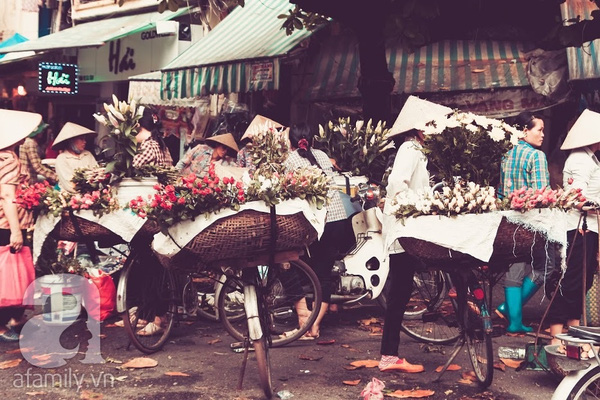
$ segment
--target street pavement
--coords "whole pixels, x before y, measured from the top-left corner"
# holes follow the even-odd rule
[[[243,355],[232,351],[229,344],[233,342],[219,323],[190,318],[179,323],[163,350],[147,356],[158,363],[155,367],[136,369],[123,368],[122,363],[144,355],[129,344],[124,329],[113,325],[116,317],[103,322],[101,329],[101,353],[105,363],[84,364],[88,335],[81,322],[62,328],[61,343],[65,349],[66,365],[55,368],[38,367],[49,354],[37,354],[32,365],[31,355],[23,356],[17,343],[0,343],[0,382],[5,400],[108,399],[205,399],[232,400],[263,399],[253,354],[249,357],[241,390],[237,390]],[[373,304],[353,309],[343,309],[326,317],[318,340],[297,342],[270,351],[275,398],[293,395],[293,400],[340,400],[359,399],[361,391],[373,377],[385,382],[385,390],[403,390],[422,389],[435,391],[430,399],[549,399],[558,383],[552,375],[543,371],[517,370],[513,368],[495,369],[493,384],[484,390],[463,380],[463,373],[471,371],[465,347],[454,363],[460,366],[460,370],[446,372],[438,382],[433,382],[439,374],[434,370],[445,363],[453,346],[424,345],[402,335],[401,354],[412,362],[421,362],[425,367],[425,372],[419,374],[383,373],[376,368],[344,369],[354,360],[377,360],[379,356],[381,308]],[[499,335],[493,339],[497,363],[498,346],[525,346],[533,337],[507,337],[495,319],[495,330]],[[547,303],[539,292],[524,310],[526,322],[539,321]],[[494,291],[494,305],[502,300],[502,287],[498,284]],[[358,384],[352,386],[342,382],[357,380]]]

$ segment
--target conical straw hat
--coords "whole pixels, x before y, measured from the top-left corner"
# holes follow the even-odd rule
[[[234,151],[236,154],[239,150],[238,147],[234,138],[232,134],[230,133],[225,133],[227,134],[223,134],[211,137],[205,139],[205,142],[209,142],[218,143],[223,145]]]
[[[563,150],[568,150],[588,146],[600,142],[600,114],[589,109],[585,109],[576,121],[569,131],[567,136],[560,149]]]
[[[90,134],[95,134],[94,131],[77,124],[71,122],[67,122],[62,128],[53,143],[52,148],[56,148],[57,145],[70,139],[79,136]]]
[[[42,116],[40,114],[28,112],[0,109],[0,149],[4,149],[11,146],[25,138],[30,134],[38,127],[42,120]]]
[[[401,134],[413,129],[419,125],[429,122],[435,119],[453,112],[451,108],[410,95],[408,98],[388,134],[388,138]]]
[[[257,133],[263,130],[271,128],[278,129],[283,128],[284,126],[275,121],[260,115],[256,115],[250,124],[241,138],[242,141],[247,138],[251,138]]]

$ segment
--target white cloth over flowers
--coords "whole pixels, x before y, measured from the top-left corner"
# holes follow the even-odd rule
[[[157,253],[168,257],[172,257],[176,254],[191,241],[201,232],[216,221],[222,218],[228,217],[235,214],[240,211],[249,210],[253,210],[266,213],[270,213],[270,208],[262,201],[255,201],[241,205],[239,211],[229,209],[225,209],[207,216],[203,215],[196,217],[195,220],[186,220],[172,226],[168,229],[169,235],[161,233],[155,234],[152,246]],[[319,210],[313,204],[301,199],[290,199],[282,202],[276,205],[276,212],[280,215],[289,215],[302,212],[306,218],[316,230],[319,238],[322,234],[324,229],[326,214],[326,208]]]
[[[567,216],[565,212],[557,209],[536,209],[523,213],[516,211],[503,211],[478,214],[465,214],[451,217],[431,215],[405,218],[403,222],[394,216],[384,215],[383,220],[383,230],[385,239],[385,249],[391,253],[404,251],[397,243],[396,239],[402,237],[410,237],[426,241],[457,251],[470,255],[485,262],[489,261],[493,251],[493,246],[499,225],[503,217],[532,231],[539,232],[548,239],[562,246],[562,260],[566,259],[564,255],[566,247]]]
[[[118,210],[106,213],[101,216],[94,215],[93,210],[80,210],[73,213],[79,217],[103,226],[122,238],[125,242],[129,242],[141,228],[147,220],[139,217],[130,210]],[[33,243],[33,259],[35,264],[40,254],[42,246],[49,234],[61,220],[60,216],[56,217],[49,214],[44,214],[39,216],[36,220]]]

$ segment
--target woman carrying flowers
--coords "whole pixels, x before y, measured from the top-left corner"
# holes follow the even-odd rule
[[[181,176],[186,176],[191,173],[201,177],[207,174],[210,164],[219,162],[223,165],[235,165],[238,147],[232,134],[227,133],[205,139],[205,144],[200,144],[189,151],[185,155],[177,164],[176,168],[180,170]]]
[[[388,179],[386,203],[384,209],[384,213],[390,213],[392,199],[399,193],[411,191],[430,191],[429,181],[430,177],[427,168],[427,159],[422,151],[424,136],[423,132],[415,128],[443,115],[450,113],[452,109],[411,96],[407,100],[391,130],[391,135],[402,135],[404,140],[395,157],[393,167]],[[397,371],[409,373],[416,373],[424,371],[423,365],[409,363],[405,358],[399,358],[400,331],[406,307],[411,297],[414,273],[421,261],[397,248],[398,253],[390,254],[390,273],[389,277],[390,287],[388,303],[386,310],[381,347],[381,357],[378,368],[382,371]]]
[[[89,167],[93,168],[98,167],[98,163],[91,152],[85,149],[88,136],[95,134],[95,132],[82,126],[68,121],[63,127],[56,138],[52,146],[53,149],[62,150],[56,159],[55,168],[60,189],[72,193],[76,193],[72,179],[76,169]]]
[[[567,254],[570,254],[566,271],[561,282],[561,286],[550,306],[548,317],[550,325],[550,333],[553,337],[557,334],[561,333],[564,325],[571,326],[579,325],[583,307],[583,293],[589,290],[593,281],[593,275],[598,266],[598,223],[597,216],[592,214],[587,219],[588,228],[584,233],[580,226],[581,213],[576,210],[570,210],[568,216],[568,222],[567,241],[568,245]],[[563,169],[563,183],[565,187],[580,189],[585,197],[595,203],[600,204],[600,162],[594,153],[600,149],[600,114],[586,109],[577,120],[571,129],[562,145],[560,150],[571,150]],[[553,338],[550,344],[560,344],[560,340]],[[580,203],[577,207],[580,211],[585,203]],[[583,287],[584,275],[586,273],[585,288]]]
[[[528,112],[523,112],[517,116],[516,124],[522,128],[524,136],[506,155],[502,163],[500,184],[497,192],[500,198],[508,197],[510,192],[520,190],[524,188],[535,189],[544,189],[550,184],[550,178],[545,154],[540,149],[544,139],[544,121],[539,117]],[[552,271],[554,267],[554,245],[548,245],[548,251],[536,251],[532,256],[532,276],[525,276],[526,268],[526,263],[516,263],[511,266],[505,276],[504,284],[505,290],[505,302],[497,308],[496,313],[503,318],[508,318],[509,324],[506,330],[510,333],[532,332],[532,328],[523,325],[522,318],[522,306],[529,301]]]
[[[160,123],[157,112],[145,106],[142,116],[139,121],[139,131],[135,137],[139,147],[138,152],[134,157],[132,163],[133,167],[138,168],[144,165],[172,166],[173,162],[171,155],[162,138],[160,131]]]

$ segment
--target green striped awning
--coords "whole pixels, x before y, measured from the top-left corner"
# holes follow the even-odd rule
[[[574,80],[593,79],[600,78],[600,64],[599,60],[600,38],[592,41],[585,43],[580,47],[567,47],[567,53],[569,76],[569,80]],[[594,1],[586,0],[566,0],[561,6],[561,13],[564,21],[579,18],[583,20],[589,20],[593,19],[591,13],[599,10]]]
[[[238,7],[203,38],[162,69],[161,98],[166,99],[192,97],[218,93],[244,92],[279,88],[279,74],[281,58],[285,56],[312,33],[304,29],[295,31],[290,37],[281,29],[282,21],[277,15],[284,14],[292,7],[288,0],[246,0],[244,7]]]
[[[0,48],[0,53],[4,53],[30,51],[35,51],[56,50],[70,48],[99,47],[103,45],[107,42],[121,38],[136,33],[145,31],[155,27],[157,21],[165,21],[170,20],[188,12],[189,7],[182,7],[176,12],[167,11],[163,13],[154,12],[107,19],[85,23],[33,40],[28,41],[11,46]]]
[[[403,93],[427,93],[443,91],[465,91],[495,88],[511,88],[529,86],[526,73],[527,63],[520,43],[500,41],[483,41],[449,40],[434,43],[424,46],[411,53],[390,42],[387,46],[388,69],[393,73],[395,81],[394,94]],[[351,98],[360,96],[357,86],[360,73],[358,46],[357,42],[351,38],[331,37],[322,49],[316,63],[311,85],[307,94],[308,99],[313,100],[339,98]]]

